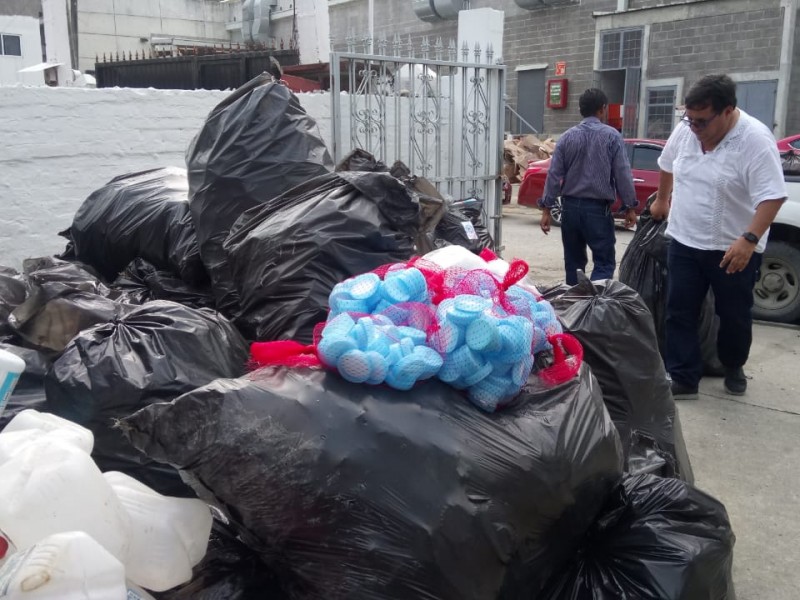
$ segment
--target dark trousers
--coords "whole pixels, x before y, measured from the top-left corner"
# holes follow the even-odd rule
[[[564,197],[562,203],[561,232],[565,263],[566,283],[571,286],[577,284],[577,270],[585,271],[588,260],[586,246],[591,249],[594,266],[591,276],[592,280],[608,279],[613,277],[616,266],[615,257],[615,237],[614,220],[610,210],[610,204],[605,200]]]
[[[730,368],[742,367],[747,361],[752,339],[752,323],[753,289],[761,262],[761,255],[754,253],[746,268],[738,273],[728,274],[719,265],[724,255],[722,251],[697,250],[672,240],[669,246],[665,365],[673,380],[687,386],[694,387],[699,383],[703,373],[698,327],[700,311],[709,287],[713,290],[715,299],[715,311],[719,318],[719,331],[717,340],[718,356],[723,366]]]

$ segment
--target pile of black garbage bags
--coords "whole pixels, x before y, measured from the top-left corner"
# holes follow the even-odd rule
[[[249,367],[249,342],[279,340],[312,343],[314,326],[325,319],[331,287],[346,278],[453,243],[477,252],[493,245],[481,210],[446,202],[431,184],[398,163],[390,167],[359,150],[335,167],[313,121],[287,87],[260,76],[214,108],[186,152],[186,168],[167,167],[119,176],[87,197],[64,236],[69,243],[63,255],[25,260],[22,272],[0,267],[0,347],[24,357],[28,366],[0,422],[29,407],[58,414],[90,428],[95,434],[94,458],[102,469],[124,471],[162,493],[205,499],[216,516],[209,549],[190,583],[156,596],[164,600],[369,599],[489,600],[734,599],[731,571],[734,538],[724,506],[695,487],[677,412],[658,351],[657,330],[648,306],[632,288],[615,281],[581,283],[545,292],[565,328],[584,345],[584,364],[572,380],[552,387],[532,376],[515,401],[493,415],[477,410],[460,391],[430,379],[408,392],[351,383],[323,368]]]

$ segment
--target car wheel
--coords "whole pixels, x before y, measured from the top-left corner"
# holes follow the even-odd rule
[[[757,319],[782,322],[793,322],[800,319],[800,250],[788,243],[777,241],[769,242],[763,255],[759,278],[754,289],[754,298],[753,317]]]
[[[550,211],[551,219],[551,224],[559,227],[561,226],[562,212],[562,208],[561,199],[557,198],[553,206]]]

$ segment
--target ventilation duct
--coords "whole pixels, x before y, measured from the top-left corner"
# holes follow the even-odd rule
[[[242,6],[242,37],[247,42],[265,42],[269,41],[271,32],[271,13],[277,5],[277,0],[245,0]]]
[[[458,18],[459,11],[464,10],[469,8],[469,0],[412,0],[412,7],[417,17],[422,20],[428,22],[434,22],[444,20],[450,20]]]

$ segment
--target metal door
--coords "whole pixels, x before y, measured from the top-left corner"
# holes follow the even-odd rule
[[[774,120],[777,89],[777,80],[737,82],[737,103],[743,110],[763,123],[772,131],[775,126]]]
[[[497,246],[501,247],[502,192],[501,187],[504,118],[505,66],[494,63],[492,47],[462,47],[459,52],[453,40],[446,48],[440,37],[433,45],[425,37],[418,51],[413,47],[410,36],[406,44],[396,35],[393,41],[349,38],[347,52],[332,52],[330,65],[331,69],[333,154],[337,162],[354,149],[364,149],[389,166],[399,159],[414,173],[431,181],[443,196],[456,200],[474,198],[481,199],[491,224],[490,231]]]
[[[545,93],[545,69],[529,69],[517,72],[517,84],[518,88],[517,99],[517,110],[522,118],[519,122],[519,129],[516,133],[524,134],[541,132],[544,128],[543,124]]]

